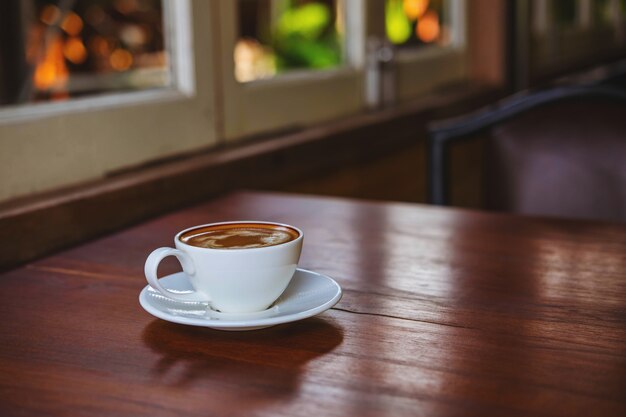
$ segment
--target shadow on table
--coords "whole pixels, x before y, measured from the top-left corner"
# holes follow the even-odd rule
[[[231,408],[253,408],[262,404],[278,400],[286,400],[297,393],[301,377],[307,362],[330,352],[343,342],[343,330],[335,324],[320,318],[312,318],[299,322],[255,331],[239,332],[218,331],[205,328],[179,325],[156,319],[145,327],[142,336],[144,344],[161,357],[153,366],[152,373],[157,383],[192,390],[201,389],[204,393],[210,390],[211,398],[217,401],[214,409]]]

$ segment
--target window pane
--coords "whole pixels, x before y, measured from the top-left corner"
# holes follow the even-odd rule
[[[602,25],[610,25],[614,24],[615,20],[613,14],[612,6],[610,0],[595,0],[592,4],[594,17],[594,21]]]
[[[169,82],[167,55],[164,45],[162,5],[160,0],[31,0],[17,1],[5,1],[0,8],[0,61],[4,63],[0,75],[0,105],[10,105],[59,100],[114,91],[136,90],[167,86]]]
[[[341,65],[343,61],[343,19],[342,2],[331,0],[239,0],[238,5],[239,34],[234,53],[236,79],[241,82],[270,77],[294,69],[303,69],[316,70],[332,68]]]
[[[449,26],[444,13],[444,0],[386,0],[385,25],[388,40],[397,46],[414,48],[429,45],[444,45],[449,44],[450,40]]]
[[[570,0],[552,0],[552,14],[554,22],[559,26],[572,26],[576,25],[578,16],[577,10],[578,2]]]

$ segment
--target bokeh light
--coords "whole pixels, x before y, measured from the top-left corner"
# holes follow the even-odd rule
[[[341,19],[344,14],[341,2],[333,0],[300,0],[280,1],[258,0],[238,0],[239,35],[233,53],[235,64],[234,76],[240,83],[270,77],[282,72],[298,69],[328,69],[341,65],[343,60],[342,33],[344,32]]]
[[[404,49],[411,49],[423,47],[434,44],[443,45],[450,41],[449,32],[449,27],[443,23],[446,0],[386,0],[385,19],[387,39],[393,44]]]
[[[27,101],[43,101],[92,94],[106,90],[140,89],[165,86],[169,81],[167,59],[163,29],[162,0],[78,0],[71,2],[59,2],[55,0],[36,0],[30,22],[25,16],[24,26],[25,36],[24,54],[33,71],[27,75],[33,87],[24,89],[28,93]],[[132,76],[122,77],[118,73],[133,70]]]
[[[130,68],[133,62],[133,58],[130,52],[124,49],[118,48],[111,53],[110,59],[110,63],[112,68],[117,71],[122,71],[126,70]]]
[[[83,27],[83,22],[81,18],[77,14],[73,12],[69,12],[65,17],[62,22],[61,27],[68,35],[72,36],[76,36],[82,31]]]
[[[40,16],[40,20],[47,25],[52,25],[57,23],[61,16],[61,13],[58,7],[52,4],[48,4],[41,9]]]
[[[66,83],[69,75],[68,69],[63,56],[63,40],[57,35],[50,43],[43,59],[36,68],[34,75],[34,83],[37,88],[44,90],[53,88]]]
[[[84,62],[87,57],[87,51],[81,39],[77,37],[67,39],[63,48],[63,53],[66,59],[74,64],[80,64]]]
[[[424,15],[418,22],[416,28],[416,32],[418,37],[421,41],[425,43],[429,43],[434,41],[438,39],[440,32],[439,18],[436,12],[432,10],[430,10],[424,14]]]
[[[425,13],[428,8],[429,0],[403,0],[403,6],[404,12],[411,21],[415,21],[421,17]]]

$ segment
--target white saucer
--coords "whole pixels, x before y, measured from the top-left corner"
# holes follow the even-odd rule
[[[213,329],[241,331],[258,329],[295,321],[314,316],[331,308],[339,301],[342,295],[341,287],[330,277],[307,270],[297,269],[289,285],[285,291],[272,307],[262,312],[245,314],[232,314],[215,311],[209,308],[208,303],[196,302],[184,302],[176,301],[166,297],[154,290],[148,285],[140,293],[139,300],[142,307],[149,313],[158,318],[175,323],[213,328]],[[184,273],[180,272],[159,279],[161,283],[165,288],[177,291],[191,291],[192,287]]]

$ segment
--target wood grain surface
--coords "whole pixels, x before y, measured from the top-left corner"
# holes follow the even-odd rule
[[[397,203],[384,203],[263,193],[238,193],[168,215],[0,275],[0,416],[463,416],[626,416],[626,225],[520,217]],[[335,308],[311,319],[252,332],[233,333],[173,324],[153,318],[140,308],[137,297],[144,285],[143,262],[153,248],[172,244],[174,233],[192,225],[243,218],[290,223],[304,229],[305,243],[300,266],[332,276],[344,288],[344,297]],[[162,275],[180,269],[172,260],[161,266]],[[19,239],[33,239],[37,236],[15,236]]]

